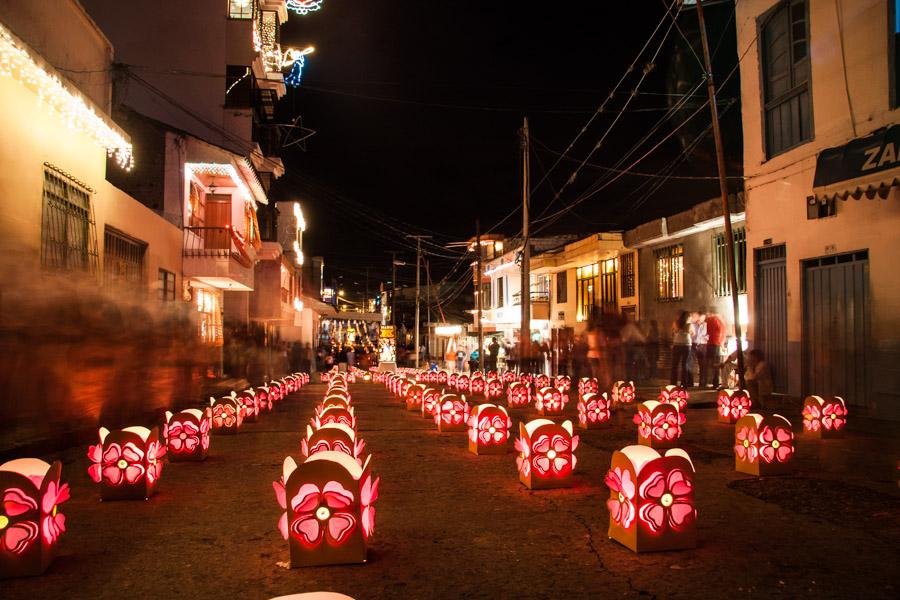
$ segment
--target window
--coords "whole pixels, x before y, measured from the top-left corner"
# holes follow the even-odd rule
[[[600,302],[603,306],[604,312],[615,312],[617,305],[617,291],[616,287],[618,268],[618,258],[612,258],[600,261]]]
[[[174,273],[163,269],[159,269],[158,274],[158,285],[159,299],[164,302],[174,301],[176,297],[175,294],[176,290],[175,289],[176,278]]]
[[[532,302],[549,302],[550,290],[550,281],[548,276],[544,275],[539,275],[535,276],[532,276],[530,282],[530,298]]]
[[[222,329],[221,306],[219,296],[215,291],[199,288],[194,288],[194,297],[198,313],[198,334],[201,340],[207,344],[213,346],[222,346]]]
[[[593,315],[595,306],[595,291],[597,286],[598,276],[598,265],[594,264],[583,267],[576,268],[577,317],[577,321],[589,321]]]
[[[567,302],[567,271],[563,271],[556,274],[556,303],[561,304]]]
[[[807,196],[807,219],[809,220],[830,217],[836,215],[836,202],[834,197],[820,199],[815,196]]]
[[[620,275],[621,281],[620,288],[622,297],[631,297],[635,296],[635,289],[636,285],[635,276],[635,252],[625,254],[620,257],[620,264],[621,268]]]
[[[106,226],[104,240],[104,284],[109,285],[117,285],[121,284],[134,285],[144,283],[144,260],[147,244],[113,228]]]
[[[658,301],[665,301],[682,300],[684,291],[683,286],[683,246],[679,244],[655,250],[656,269],[658,292]]]
[[[253,85],[254,81],[250,67],[241,65],[226,65],[225,90],[225,107],[248,108],[252,106]]]
[[[725,296],[730,295],[731,291],[729,280],[726,237],[724,232],[712,236],[712,274],[713,290],[716,296]],[[746,294],[746,234],[744,228],[733,230],[735,246],[736,276],[739,293]]]
[[[43,267],[72,271],[82,271],[96,273],[98,266],[98,257],[95,225],[90,197],[91,191],[87,186],[49,164],[44,164],[44,173],[42,227],[41,236],[41,263]]]
[[[499,308],[503,307],[505,302],[504,289],[504,277],[497,278],[497,284],[496,288],[497,290],[497,294],[496,307]]]
[[[251,19],[253,15],[255,0],[229,0],[229,18],[247,20]]]
[[[790,149],[812,138],[812,127],[808,22],[806,0],[784,0],[764,20],[761,31],[762,68],[765,121],[765,142],[767,157],[771,157]]]

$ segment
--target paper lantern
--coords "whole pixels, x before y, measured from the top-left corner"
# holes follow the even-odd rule
[[[415,374],[415,381],[418,383],[423,383],[427,382],[427,374],[424,372],[419,372]]]
[[[539,414],[546,416],[557,416],[562,415],[566,404],[568,401],[568,396],[564,394],[558,389],[549,387],[538,389],[536,393],[535,406]]]
[[[150,429],[143,427],[129,427],[121,430],[111,431],[100,427],[99,434],[100,443],[89,447],[88,456],[91,462],[88,474],[94,482],[100,484],[101,500],[147,499],[155,493],[162,470],[166,447],[161,444],[157,427]]]
[[[777,414],[770,417],[766,417],[752,412],[737,420],[735,427],[735,469],[740,472],[758,476],[780,475],[791,472],[792,468],[789,463],[794,453],[794,436],[790,422],[785,418]]]
[[[58,507],[69,499],[69,486],[60,482],[61,464],[58,460],[50,464],[35,458],[11,460],[0,466],[0,568],[0,579],[40,575],[45,571],[56,556],[60,536],[66,531],[66,518]]]
[[[442,370],[437,373],[437,383],[440,385],[446,385],[448,380],[448,375],[447,371],[443,370]]]
[[[268,399],[271,405],[281,401],[288,392],[287,386],[278,382],[273,382],[268,383]]]
[[[413,385],[418,385],[407,379],[402,379],[397,386],[397,395],[404,401],[406,400],[408,389],[413,386]]]
[[[686,421],[684,413],[680,412],[676,404],[664,403],[653,401],[647,401],[638,405],[638,411],[634,417],[634,421],[638,426],[638,443],[654,448],[668,448],[676,446],[682,432],[682,426]]]
[[[442,394],[440,390],[428,387],[423,391],[421,408],[422,418],[433,419],[437,409]]]
[[[808,396],[804,401],[802,413],[804,433],[811,437],[830,438],[842,436],[848,412],[844,400],[840,397],[825,399],[819,396]]]
[[[356,421],[353,407],[347,408],[331,407],[316,411],[316,415],[311,419],[311,423],[315,429],[324,425],[331,424],[342,424],[355,430],[356,428]]]
[[[477,373],[471,377],[469,381],[469,389],[472,396],[484,396],[486,388],[486,381],[481,375]]]
[[[694,467],[687,453],[680,449],[670,449],[664,455],[646,446],[632,445],[613,453],[610,469],[604,480],[611,492],[607,504],[610,514],[609,537],[635,552],[673,550],[696,547],[696,515],[693,480]]]
[[[382,372],[378,371],[374,371],[373,374],[373,381],[376,383],[384,383],[385,378],[385,374]]]
[[[319,406],[322,410],[329,407],[350,408],[350,402],[343,396],[327,395],[320,404]]]
[[[526,424],[520,422],[520,435],[515,444],[515,448],[518,453],[516,461],[520,480],[528,489],[544,489],[570,487],[572,473],[577,463],[575,454],[580,438],[573,434],[572,422],[567,420],[558,425],[547,419],[535,419]]]
[[[355,430],[343,424],[337,423],[330,423],[315,429],[308,425],[306,436],[301,442],[301,453],[304,458],[317,453],[326,451],[341,452],[349,455],[355,459],[361,459],[365,444],[364,440],[357,438]]]
[[[532,375],[525,373],[521,373],[519,376],[519,382],[530,386],[531,385],[533,384],[533,379]]]
[[[469,411],[469,406],[464,396],[452,394],[445,394],[441,396],[436,412],[433,416],[439,432],[443,432],[466,431],[468,427]]]
[[[658,400],[658,402],[675,404],[682,413],[687,409],[689,394],[685,389],[676,385],[668,385],[661,389]]]
[[[461,373],[457,379],[456,390],[461,394],[470,393],[469,377]]]
[[[501,380],[507,385],[511,383],[516,381],[516,375],[514,371],[506,370],[501,375]]]
[[[270,393],[270,388],[267,386],[260,386],[255,389],[255,395],[258,408],[260,412],[270,412],[273,407],[273,402]],[[276,386],[277,389],[280,389],[280,386]]]
[[[752,405],[749,394],[746,390],[736,389],[720,389],[717,396],[717,409],[718,421],[722,423],[734,424],[743,417],[748,414]]]
[[[212,427],[212,411],[209,407],[203,411],[196,409],[188,409],[174,414],[168,410],[165,414],[166,420],[164,428],[164,434],[169,460],[174,462],[183,461],[202,461],[207,458],[210,441],[210,431]]]
[[[324,372],[320,374],[320,382],[323,383],[327,383],[332,380],[331,379],[332,377],[331,373],[327,372]]]
[[[504,408],[493,404],[483,404],[473,407],[468,420],[469,451],[475,454],[505,454],[510,429],[512,422]]]
[[[630,404],[634,402],[636,398],[636,389],[634,383],[631,381],[618,381],[613,384],[611,398],[612,402],[617,405],[624,404]]]
[[[339,397],[343,398],[349,402],[352,398],[349,392],[345,387],[339,386],[330,386],[326,392],[326,396],[330,396]]]
[[[284,512],[278,524],[279,531],[289,543],[291,568],[338,564],[363,563],[367,561],[367,544],[374,532],[375,518],[374,504],[377,499],[379,480],[371,476],[368,457],[362,466],[346,453],[325,451],[311,455],[298,466],[290,456],[284,460],[282,480],[273,483],[278,503]]]
[[[418,384],[414,384],[409,386],[406,393],[405,400],[407,410],[414,411],[421,411],[425,386]]]
[[[237,400],[241,410],[243,422],[248,423],[252,423],[257,422],[259,413],[259,407],[256,400],[255,391],[251,389],[248,389],[241,393],[236,395]]]
[[[484,372],[482,371],[474,371],[470,373],[470,379],[478,377],[484,379]]]
[[[536,389],[547,388],[545,387],[550,387],[550,377],[546,375],[542,374],[538,374],[534,376],[534,385]]]
[[[243,423],[242,416],[242,411],[236,397],[232,395],[217,399],[210,397],[210,405],[212,412],[212,432],[219,434],[236,434]]]
[[[588,393],[600,393],[598,380],[595,378],[589,378],[585,377],[578,380],[578,389],[579,395],[583,396]]]
[[[457,382],[459,375],[456,373],[450,373],[448,376],[447,383],[448,387],[455,390],[456,388]]]
[[[507,404],[509,408],[522,408],[527,407],[530,403],[530,386],[527,385],[520,382],[514,381],[508,385],[507,392]]]
[[[572,385],[570,377],[563,375],[558,375],[554,380],[554,387],[560,390],[567,395],[570,390]]]
[[[487,381],[485,391],[485,397],[489,400],[497,400],[503,396],[504,388],[503,382],[498,378],[494,378]]]
[[[579,426],[583,429],[599,429],[610,420],[610,408],[611,404],[608,396],[605,392],[601,394],[589,393],[581,397],[577,405]]]

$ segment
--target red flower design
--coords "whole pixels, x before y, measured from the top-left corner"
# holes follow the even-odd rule
[[[744,426],[736,433],[736,443],[734,447],[736,454],[741,461],[752,463],[756,461],[758,454],[758,437],[755,428]]]
[[[514,446],[517,452],[519,453],[516,459],[517,467],[521,474],[526,477],[530,474],[531,467],[530,454],[531,456],[530,448],[523,438],[520,437],[515,440]]]
[[[577,447],[579,440],[578,436],[568,437],[558,433],[553,435],[543,434],[538,436],[532,444],[532,465],[537,473],[542,476],[550,474],[557,476],[564,476],[574,469],[576,462],[574,451]]]
[[[653,415],[651,420],[652,436],[656,439],[662,441],[671,441],[677,439],[681,434],[681,423],[683,423],[683,414],[676,411],[660,411]]]
[[[364,536],[368,539],[374,532],[375,524],[375,512],[374,503],[378,497],[378,488],[380,480],[379,477],[372,481],[371,476],[367,476],[362,486],[360,500],[362,512],[362,524]]]
[[[639,493],[642,501],[638,514],[641,521],[654,533],[661,531],[666,526],[674,530],[678,530],[690,519],[695,517],[696,512],[693,506],[693,489],[692,482],[681,469],[673,469],[666,474],[658,471],[648,475],[640,487]]]
[[[31,544],[38,538],[39,528],[38,523],[28,519],[16,520],[31,512],[37,510],[38,506],[35,499],[22,490],[17,488],[4,489],[0,511],[0,549],[8,551],[14,554],[20,554],[26,551]]]
[[[174,421],[169,424],[167,432],[167,443],[174,453],[179,454],[183,453],[192,454],[201,443],[201,430],[193,421]],[[207,422],[204,418],[203,422]]]
[[[773,461],[786,462],[792,455],[794,451],[793,442],[794,437],[793,433],[790,429],[783,427],[773,427],[766,426],[759,433],[759,455],[768,463],[772,463]]]
[[[845,425],[846,421],[847,410],[842,402],[836,400],[826,402],[822,408],[822,412],[821,425],[827,430],[832,430],[836,431],[841,429]]]
[[[636,487],[629,470],[616,467],[608,472],[605,478],[605,483],[618,497],[606,500],[612,520],[625,529],[630,528],[635,516],[634,500]]]
[[[472,440],[484,445],[500,445],[504,443],[508,436],[508,419],[500,415],[486,415],[479,418],[477,424],[470,428],[470,436]]]
[[[579,422],[583,425],[590,423],[606,422],[609,418],[608,406],[601,396],[589,394],[590,398],[584,398],[577,404]]]
[[[239,425],[237,412],[232,404],[218,404],[213,407],[213,424],[216,429],[223,428],[231,428],[237,425]]]
[[[646,439],[650,437],[652,433],[652,414],[648,411],[638,411],[633,418],[633,422],[637,424],[639,436]]]
[[[449,425],[458,425],[464,422],[468,419],[467,405],[463,402],[458,400],[446,400],[439,408],[435,416],[436,421],[438,417],[445,423]]]
[[[114,486],[122,485],[123,481],[130,485],[137,483],[146,474],[146,468],[143,463],[145,453],[132,442],[125,442],[124,447],[112,442],[104,451],[102,445],[91,446],[88,455],[93,463],[89,470],[89,475],[97,484],[103,480]]]
[[[813,404],[805,404],[802,412],[804,429],[808,431],[818,431],[821,426],[821,416],[822,416],[819,405]]]
[[[47,544],[53,544],[65,530],[65,516],[58,511],[58,505],[63,503],[70,498],[68,485],[64,484],[60,485],[58,481],[50,481],[41,502],[41,519],[43,538]]]
[[[295,496],[291,500],[291,507],[295,515],[288,529],[291,535],[296,538],[305,546],[309,548],[317,547],[324,538],[330,545],[339,545],[347,539],[357,525],[357,518],[347,510],[354,501],[354,494],[335,481],[330,481],[321,489],[314,484],[309,483],[302,485]]]

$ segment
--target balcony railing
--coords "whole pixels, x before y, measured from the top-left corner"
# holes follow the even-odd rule
[[[183,252],[185,257],[208,258],[232,258],[245,268],[251,268],[254,262],[247,250],[247,243],[239,232],[230,227],[184,227],[184,235]]]

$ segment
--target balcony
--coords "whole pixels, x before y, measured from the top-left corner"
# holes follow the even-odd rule
[[[184,276],[221,289],[231,291],[253,291],[253,266],[256,261],[255,250],[244,239],[242,235],[231,227],[185,227],[183,240]]]

